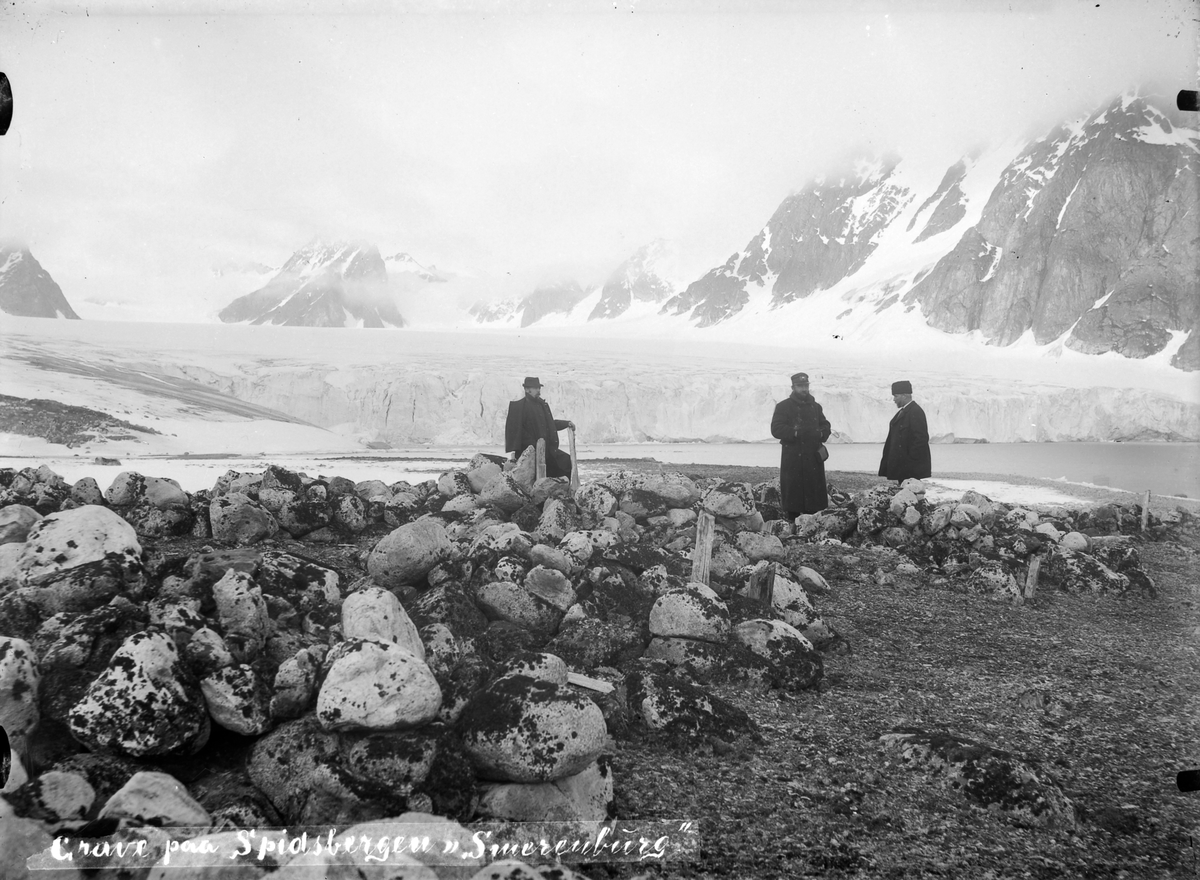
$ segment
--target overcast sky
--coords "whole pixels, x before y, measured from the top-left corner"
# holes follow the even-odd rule
[[[931,152],[947,165],[976,144],[1049,126],[1134,86],[1166,96],[1197,85],[1198,12],[1193,0],[1106,2],[996,2],[526,3],[185,2],[45,3],[32,0],[0,11],[0,67],[13,82],[15,121],[0,142],[0,234],[25,240],[72,300],[189,297],[211,280],[210,266],[231,260],[278,265],[313,236],[361,239],[439,266],[520,281],[564,272],[598,281],[636,248],[657,237],[675,240],[694,278],[744,245],[790,192],[861,151]]]

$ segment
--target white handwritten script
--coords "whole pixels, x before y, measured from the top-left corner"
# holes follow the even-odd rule
[[[215,833],[209,829],[155,828],[129,827],[105,837],[56,837],[48,848],[27,860],[29,870],[60,869],[67,863],[76,868],[127,868],[180,865],[212,868],[232,862],[276,867],[291,863],[364,864],[421,862],[426,865],[484,865],[500,859],[532,860],[540,863],[637,862],[695,859],[699,852],[699,822],[688,820],[642,820],[599,823],[529,823],[507,822],[474,823],[466,827],[447,822],[375,822],[346,829],[322,827],[233,829]]]

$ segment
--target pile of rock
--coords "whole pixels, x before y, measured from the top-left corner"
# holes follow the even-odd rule
[[[818,687],[824,669],[818,648],[837,639],[811,605],[808,589],[828,589],[818,572],[793,564],[745,484],[695,483],[682,476],[617,473],[573,491],[565,480],[535,479],[532,455],[508,467],[482,454],[464,468],[419,485],[309,478],[272,465],[262,475],[226,474],[211,491],[188,494],[170,481],[125,472],[103,493],[85,481],[70,487],[47,470],[4,473],[0,532],[0,684],[0,714],[27,756],[35,776],[3,797],[10,819],[50,830],[108,815],[129,824],[212,828],[363,823],[415,814],[462,822],[478,819],[601,822],[612,812],[611,739],[636,727],[693,744],[757,736],[751,719],[707,690],[710,682],[737,680],[761,689]],[[715,532],[709,584],[692,579],[698,517],[713,517]],[[341,570],[304,556],[291,538],[355,544]]]
[[[975,491],[967,491],[959,500],[932,503],[926,499],[926,487],[920,480],[907,480],[900,486],[884,485],[841,499],[827,511],[798,518],[790,528],[785,523],[781,529],[806,542],[872,544],[893,548],[932,572],[950,576],[970,592],[1019,600],[1032,592],[1033,584],[1076,594],[1120,594],[1133,590],[1153,595],[1155,587],[1141,567],[1138,551],[1132,539],[1118,537],[1141,530],[1141,507],[1108,504],[1076,509],[1057,505],[1032,507],[1012,506],[996,502]],[[1165,522],[1151,513],[1147,525],[1151,536],[1160,535],[1168,525],[1181,523],[1185,515],[1176,511]]]

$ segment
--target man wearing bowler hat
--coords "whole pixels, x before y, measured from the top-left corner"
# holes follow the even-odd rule
[[[525,377],[524,382],[524,395],[522,399],[510,402],[505,429],[505,449],[514,460],[529,446],[535,446],[539,438],[546,441],[546,472],[548,477],[570,477],[572,468],[570,455],[559,449],[558,431],[567,428],[575,429],[572,421],[554,419],[549,406],[541,397],[542,385],[537,377]]]
[[[802,372],[791,376],[792,392],[790,396],[776,405],[771,423],[771,435],[780,440],[782,446],[780,476],[781,505],[789,519],[794,519],[802,513],[815,513],[826,508],[828,501],[823,452],[823,445],[831,433],[831,425],[825,418],[821,407],[809,393],[809,376]]]
[[[878,475],[901,482],[909,478],[925,479],[931,475],[931,457],[926,416],[921,407],[913,401],[913,390],[910,381],[895,381],[891,387],[893,400],[899,411],[892,417]]]

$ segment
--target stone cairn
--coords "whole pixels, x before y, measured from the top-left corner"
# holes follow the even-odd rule
[[[971,492],[957,503],[930,505],[919,482],[847,496],[832,490],[830,510],[789,522],[780,517],[777,485],[693,481],[678,474],[613,473],[573,490],[565,479],[538,479],[532,449],[514,464],[487,454],[421,485],[310,477],[271,465],[261,474],[226,473],[212,489],[189,494],[170,480],[122,472],[105,492],[90,477],[70,486],[48,468],[0,471],[0,718],[16,758],[0,807],[0,874],[22,877],[26,857],[49,846],[53,835],[97,822],[232,845],[239,827],[333,826],[350,835],[396,821],[469,842],[471,821],[602,823],[612,817],[612,739],[643,736],[725,753],[733,742],[760,738],[750,717],[709,690],[713,683],[795,691],[821,687],[824,652],[841,643],[809,599],[830,589],[821,574],[806,565],[814,545],[874,544],[894,548],[946,581],[995,596],[1026,597],[1038,580],[1066,591],[1152,589],[1130,544],[1098,540],[1103,532],[1127,530],[1139,512],[1109,506],[1085,511],[1011,509]],[[479,860],[450,868],[413,863],[413,877],[573,877],[570,869]],[[325,564],[303,555],[304,544],[325,545]],[[332,871],[301,856],[293,867]]]

